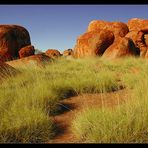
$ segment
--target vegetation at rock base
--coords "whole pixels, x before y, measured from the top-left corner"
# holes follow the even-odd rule
[[[65,98],[71,97],[73,95],[77,95],[85,93],[103,93],[118,90],[124,88],[130,89],[132,92],[131,96],[125,104],[118,105],[115,110],[111,110],[105,107],[101,109],[97,108],[89,108],[78,114],[73,122],[73,126],[72,129],[75,135],[83,141],[90,142],[147,142],[147,119],[148,121],[147,98],[148,93],[146,89],[148,82],[147,76],[148,70],[148,61],[143,59],[133,58],[118,59],[110,61],[99,58],[71,59],[64,59],[60,58],[48,64],[47,64],[45,68],[29,67],[17,68],[21,73],[15,76],[10,77],[1,82],[0,87],[0,142],[21,142],[25,143],[44,142],[48,142],[54,135],[56,130],[52,122],[50,117],[58,112],[60,109],[58,105],[59,101]]]

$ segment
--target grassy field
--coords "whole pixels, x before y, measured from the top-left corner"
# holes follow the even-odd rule
[[[55,127],[51,120],[51,116],[58,113],[61,108],[57,105],[60,100],[75,95],[86,93],[102,93],[116,91],[122,88],[127,88],[132,90],[132,96],[126,103],[118,106],[113,112],[107,108],[100,109],[98,108],[86,108],[86,110],[77,115],[72,125],[72,132],[81,140],[87,142],[148,142],[147,135],[148,130],[147,126],[148,120],[148,112],[147,108],[148,104],[148,94],[147,90],[148,82],[148,61],[143,59],[129,58],[111,61],[103,60],[99,58],[77,59],[66,60],[61,58],[49,63],[44,69],[33,67],[25,67],[17,69],[22,72],[15,77],[10,77],[0,84],[0,143],[9,142],[18,142],[29,143],[46,142],[54,136],[56,131]]]

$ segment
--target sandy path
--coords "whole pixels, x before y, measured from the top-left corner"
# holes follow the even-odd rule
[[[101,94],[84,94],[66,99],[62,100],[59,105],[61,105],[63,109],[63,112],[58,115],[53,116],[52,119],[56,126],[58,130],[57,131],[57,135],[48,143],[76,143],[80,142],[74,136],[70,129],[71,125],[72,122],[77,113],[81,111],[87,107],[100,107],[104,106],[113,107],[124,101],[129,95],[129,91],[128,91],[125,89],[114,92],[107,93]]]

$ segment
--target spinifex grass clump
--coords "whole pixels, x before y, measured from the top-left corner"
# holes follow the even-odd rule
[[[148,83],[148,78],[146,77],[148,65],[148,61],[144,61],[140,60],[139,61],[142,65],[138,64],[138,59],[137,60],[133,59],[126,59],[118,61],[121,63],[124,62],[128,65],[125,66],[132,65],[136,64],[134,65],[139,69],[138,73],[134,75],[130,70],[130,66],[128,71],[120,78],[124,78],[122,83],[126,85],[128,88],[132,88],[132,93],[131,97],[126,100],[124,104],[119,104],[114,110],[110,110],[112,109],[106,107],[100,108],[88,108],[86,109],[82,112],[77,115],[76,116],[74,122],[73,120],[72,129],[73,133],[81,140],[84,142],[110,143],[139,143],[148,142],[148,123],[148,99],[147,101],[148,95],[147,91]],[[134,86],[134,82],[130,83],[135,80],[138,80],[136,81]],[[124,79],[127,77],[128,75],[128,79]],[[128,63],[130,62],[133,63],[133,64]]]
[[[0,84],[0,120],[1,118],[0,127],[0,142],[46,142],[52,138],[55,133],[54,123],[51,122],[50,116],[58,113],[60,109],[59,104],[61,100],[76,95],[84,93],[103,93],[117,90],[121,88],[121,85],[128,88],[132,88],[135,90],[136,86],[143,85],[136,81],[137,79],[145,80],[146,73],[148,72],[147,63],[146,61],[132,58],[126,59],[122,59],[115,61],[106,61],[99,58],[65,60],[61,58],[48,64],[43,68],[39,68],[31,66],[16,69],[20,71],[20,73],[14,77],[14,76],[8,78]],[[75,133],[80,133],[77,136],[90,141],[94,141],[98,142],[98,133],[102,133],[104,137],[101,141],[115,142],[116,141],[130,141],[127,134],[127,139],[125,138],[124,133],[119,131],[119,139],[114,138],[110,138],[111,133],[110,128],[115,129],[114,124],[116,124],[118,129],[123,129],[122,124],[126,125],[128,116],[132,122],[132,113],[125,113],[125,108],[127,108],[126,112],[133,111],[134,115],[134,103],[130,110],[125,106],[113,112],[106,110],[94,109],[91,111],[87,111],[78,117],[75,121]],[[145,124],[144,118],[147,116],[143,115],[137,120],[138,116],[132,123],[136,121],[138,125],[142,128],[142,123]],[[135,76],[131,69],[134,67],[139,71]],[[141,86],[141,91],[145,90],[145,86]],[[129,123],[128,128],[126,127],[127,132],[131,128]],[[118,133],[116,132],[111,136],[115,137]],[[82,127],[83,123],[87,123],[83,127]],[[135,129],[134,131],[135,135],[137,134]],[[137,93],[134,97],[138,97]],[[123,121],[119,117],[123,117]],[[102,128],[100,131],[100,124]],[[140,94],[138,91],[134,91]],[[139,128],[141,132],[143,131]]]

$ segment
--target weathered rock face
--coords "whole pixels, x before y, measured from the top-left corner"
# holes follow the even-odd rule
[[[63,55],[64,56],[73,56],[73,50],[71,49],[66,49],[68,50],[64,50]]]
[[[146,42],[148,41],[145,40],[145,36],[148,32],[148,30],[143,30],[142,32],[142,30],[138,32],[136,39],[136,45],[140,50],[140,57],[145,57],[145,55],[148,49],[148,46],[146,45],[147,43]]]
[[[99,56],[103,55],[103,57],[114,58],[125,56],[133,55],[133,56],[137,55],[144,58],[148,58],[148,20],[134,18],[129,20],[127,24],[120,22],[109,22],[101,20],[95,20],[91,22],[90,23],[88,27],[87,32],[80,36],[77,40],[74,50],[74,57],[78,58],[81,57],[92,56],[99,55]],[[105,36],[108,36],[106,32],[103,36],[102,34],[103,30],[109,31],[113,33],[114,37],[113,41],[106,39]]]
[[[107,48],[102,57],[103,58],[113,59],[126,56],[138,56],[140,53],[139,49],[135,47],[135,46],[132,40],[126,37],[122,37],[124,38],[119,38],[108,48]]]
[[[140,31],[135,30],[133,31],[131,31],[127,33],[125,37],[130,38],[134,43],[136,47],[136,43],[138,32]]]
[[[129,20],[127,24],[127,25],[129,29],[129,31],[132,31],[137,30],[138,31],[148,29],[148,20],[141,19],[137,18],[133,18]]]
[[[128,27],[125,23],[121,22],[110,22],[99,20],[93,20],[95,21],[91,21],[88,27],[87,31],[89,32],[94,30],[103,29],[109,30],[113,32],[116,39],[117,36],[118,37],[124,37],[129,31]]]
[[[129,28],[130,31],[132,32],[136,32],[135,36],[134,34],[134,39],[133,39],[135,44],[140,50],[140,57],[143,57],[143,59],[146,55],[148,48],[148,20],[141,19],[137,18],[133,18],[129,20],[127,24]]]
[[[12,56],[8,53],[4,52],[6,51],[0,50],[0,61],[6,62],[5,61],[13,60]]]
[[[74,48],[74,57],[78,58],[80,57],[91,56],[102,55],[107,48],[108,47],[112,44],[114,40],[114,36],[112,32],[108,30],[95,30],[93,31],[92,31],[85,33],[82,35],[78,37],[76,44]]]
[[[19,56],[18,52],[21,48],[31,44],[30,37],[28,31],[23,27],[16,25],[0,25],[0,49],[1,59],[2,57],[4,61],[7,61],[8,60],[17,58]],[[6,58],[9,57],[8,59]],[[2,53],[4,54],[1,54]]]
[[[34,46],[30,45],[26,46],[20,49],[19,52],[19,56],[20,58],[27,57],[33,55],[34,55],[35,51]]]
[[[8,77],[9,76],[13,76],[19,72],[14,68],[5,63],[1,61],[0,62],[0,80],[1,80]]]
[[[15,68],[18,68],[24,66],[24,67],[27,66],[33,66],[33,67],[35,66],[40,67],[44,67],[45,65],[45,63],[50,62],[51,62],[52,59],[47,56],[44,54],[36,54],[38,55],[34,55],[27,57],[16,60],[6,62],[7,64]]]
[[[49,49],[44,53],[51,58],[56,58],[62,56],[62,55],[58,50],[54,49]]]
[[[144,34],[144,38],[146,46],[148,46],[148,34]]]
[[[148,31],[148,30],[139,30],[141,31],[133,30],[135,31],[131,31],[124,37],[127,37],[131,39],[132,39],[132,40],[134,43],[136,47],[140,49],[140,55],[141,57],[145,57],[145,55],[148,49],[148,33],[147,35]]]
[[[144,58],[146,58],[147,60],[148,56],[148,49],[145,53]]]

